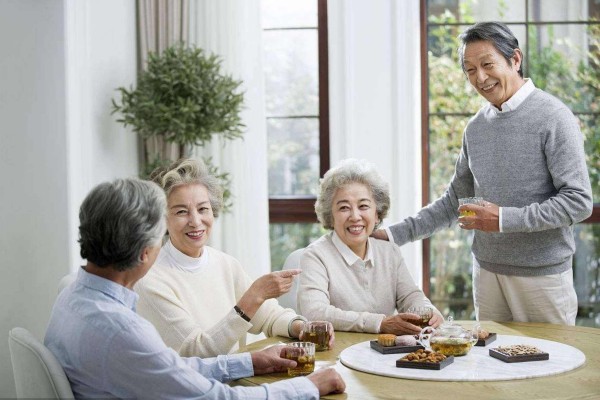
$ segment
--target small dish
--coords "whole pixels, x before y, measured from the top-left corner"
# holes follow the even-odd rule
[[[500,360],[507,363],[525,362],[532,361],[541,361],[549,359],[549,353],[542,352],[542,353],[522,355],[516,355],[512,356],[498,351],[494,349],[489,349],[489,355],[492,357]]]
[[[449,356],[440,362],[436,363],[423,362],[409,361],[405,361],[399,358],[396,362],[396,367],[403,368],[425,369],[434,370],[440,370],[444,368],[450,364],[454,362],[454,356]]]
[[[478,340],[475,345],[476,346],[484,347],[493,342],[497,339],[497,334],[495,333],[489,333],[489,335],[487,338],[483,339],[478,339]]]
[[[370,341],[370,347],[376,351],[383,354],[409,353],[420,349],[424,349],[424,346],[420,345],[412,346],[383,346],[375,340]]]

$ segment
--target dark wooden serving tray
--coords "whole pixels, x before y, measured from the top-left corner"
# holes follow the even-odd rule
[[[416,351],[420,349],[424,349],[424,346],[420,345],[412,346],[382,346],[375,340],[372,341],[370,341],[370,347],[376,351],[385,354],[408,353]]]
[[[523,355],[509,356],[494,349],[489,349],[489,355],[492,357],[508,363],[523,362],[534,361],[549,360],[549,353],[541,353],[529,355]]]
[[[404,361],[401,359],[396,360],[396,367],[405,368],[423,369],[436,370],[441,370],[454,361],[454,356],[448,356],[447,358],[439,363],[428,363],[422,362]]]
[[[479,346],[484,347],[493,342],[497,339],[497,334],[495,333],[490,333],[488,337],[485,339],[480,339],[476,342],[475,346]]]

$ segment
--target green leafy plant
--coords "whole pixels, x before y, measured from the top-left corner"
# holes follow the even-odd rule
[[[136,88],[119,87],[120,101],[112,99],[113,113],[119,113],[120,117],[116,121],[130,127],[143,138],[161,137],[164,142],[179,144],[179,157],[189,157],[193,146],[205,146],[216,134],[230,140],[242,137],[245,126],[241,121],[240,115],[243,105],[243,93],[239,90],[241,82],[221,72],[221,60],[217,55],[207,54],[201,49],[178,44],[168,48],[161,53],[149,53],[147,69],[140,73]],[[172,161],[168,156],[159,153],[149,154],[146,148],[145,162],[141,170],[141,177],[147,177],[154,168],[167,165]],[[212,162],[211,158],[204,159],[210,171],[220,179],[225,189],[225,211],[231,204],[230,178],[228,173],[219,172]]]
[[[241,138],[244,126],[239,116],[243,103],[243,94],[237,91],[242,82],[221,73],[221,59],[214,54],[206,55],[202,49],[177,45],[168,48],[160,54],[149,53],[148,69],[140,74],[137,87],[128,89],[123,87],[117,89],[121,95],[121,104],[113,99],[113,113],[118,112],[123,116],[116,121],[132,126],[134,131],[144,137],[159,135],[163,136],[165,140],[183,145],[197,145],[201,146],[210,141],[213,134],[220,134],[229,139]]]

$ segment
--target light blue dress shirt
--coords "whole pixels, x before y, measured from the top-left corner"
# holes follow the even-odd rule
[[[76,398],[202,399],[271,399],[275,398],[296,399],[317,399],[319,395],[316,386],[306,378],[296,378],[256,387],[230,387],[223,382],[253,375],[252,361],[249,353],[205,359],[195,357],[183,358],[165,345],[155,328],[134,311],[138,297],[136,293],[116,283],[89,273],[80,268],[76,281],[61,292],[54,306],[44,342],[63,367]]]

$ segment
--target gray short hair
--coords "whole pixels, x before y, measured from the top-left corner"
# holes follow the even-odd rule
[[[93,189],[85,198],[80,208],[79,215],[80,224],[79,229],[80,256],[100,267],[111,266],[120,272],[137,266],[140,262],[140,256],[144,248],[160,244],[166,229],[166,197],[162,190],[154,183],[133,178],[117,180],[100,184]]]
[[[182,158],[167,167],[160,167],[154,170],[149,178],[162,187],[168,197],[172,190],[179,185],[200,184],[206,187],[214,217],[218,217],[220,212],[223,207],[223,189],[218,178],[211,173],[206,165],[200,160],[192,158]]]
[[[479,41],[490,41],[494,46],[503,56],[509,65],[513,65],[511,59],[514,55],[516,48],[520,50],[518,41],[507,25],[499,22],[480,22],[469,27],[462,33],[458,37],[461,42],[458,49],[458,54],[460,63],[463,70],[466,74],[464,63],[464,51],[467,44]],[[523,78],[523,64],[522,62],[518,74]]]
[[[390,207],[390,201],[389,186],[377,172],[374,165],[365,160],[347,159],[342,161],[335,167],[329,170],[321,180],[320,187],[320,191],[315,204],[315,209],[318,219],[325,229],[334,229],[333,212],[332,214],[333,202],[333,198],[336,192],[340,187],[353,183],[359,183],[363,184],[370,189],[376,204],[376,209],[379,222],[376,226],[376,229],[386,217]]]

